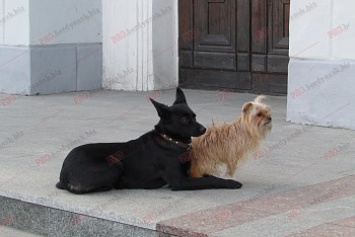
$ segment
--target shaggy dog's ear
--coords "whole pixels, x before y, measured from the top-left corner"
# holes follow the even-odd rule
[[[262,103],[265,98],[266,100],[266,96],[262,95],[257,96],[254,101],[254,102],[258,103]]]
[[[247,112],[252,108],[253,104],[252,102],[247,102],[249,103],[246,103],[243,105],[242,112],[245,113]]]
[[[176,98],[174,104],[174,105],[184,103],[182,104],[187,104],[186,98],[182,90],[178,87],[176,90]]]

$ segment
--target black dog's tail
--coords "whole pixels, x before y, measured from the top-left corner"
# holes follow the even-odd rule
[[[66,189],[61,182],[58,182],[56,185],[57,188],[60,189]]]

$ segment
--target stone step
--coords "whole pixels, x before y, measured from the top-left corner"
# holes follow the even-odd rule
[[[49,236],[53,237],[56,236],[60,237],[67,236],[107,236],[130,237],[165,236],[162,234],[150,229],[124,224],[118,222],[106,220],[101,218],[84,215],[57,209],[52,207],[48,207],[22,201],[11,198],[1,197],[0,195],[0,208],[1,212],[0,217],[0,236]]]
[[[26,232],[22,231],[20,231],[16,229],[6,227],[2,226],[4,227],[0,227],[0,237],[39,237],[43,235],[39,235]]]

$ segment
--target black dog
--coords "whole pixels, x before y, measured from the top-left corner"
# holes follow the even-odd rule
[[[242,184],[233,180],[227,180],[211,176],[200,178],[195,178],[189,177],[188,171],[190,162],[185,158],[189,156],[191,137],[196,137],[201,135],[207,130],[203,126],[196,121],[196,116],[193,111],[189,108],[186,102],[185,96],[181,89],[177,88],[176,96],[176,100],[173,105],[169,107],[159,103],[151,99],[158,113],[160,120],[153,131],[148,132],[137,139],[124,143],[103,143],[82,145],[72,150],[68,155],[64,161],[60,176],[60,181],[56,186],[60,189],[65,189],[73,193],[81,194],[84,193],[109,190],[113,188],[121,189],[125,188],[130,189],[152,189],[159,188],[167,184],[174,190],[190,190],[216,188],[224,188],[235,189],[240,188]]]

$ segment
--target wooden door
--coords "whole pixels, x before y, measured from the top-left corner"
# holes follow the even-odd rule
[[[288,32],[289,0],[211,0],[179,0],[179,20],[180,30],[179,44],[180,66],[180,83],[181,87],[198,88],[228,89],[236,91],[249,91],[259,93],[286,93],[288,54]]]

